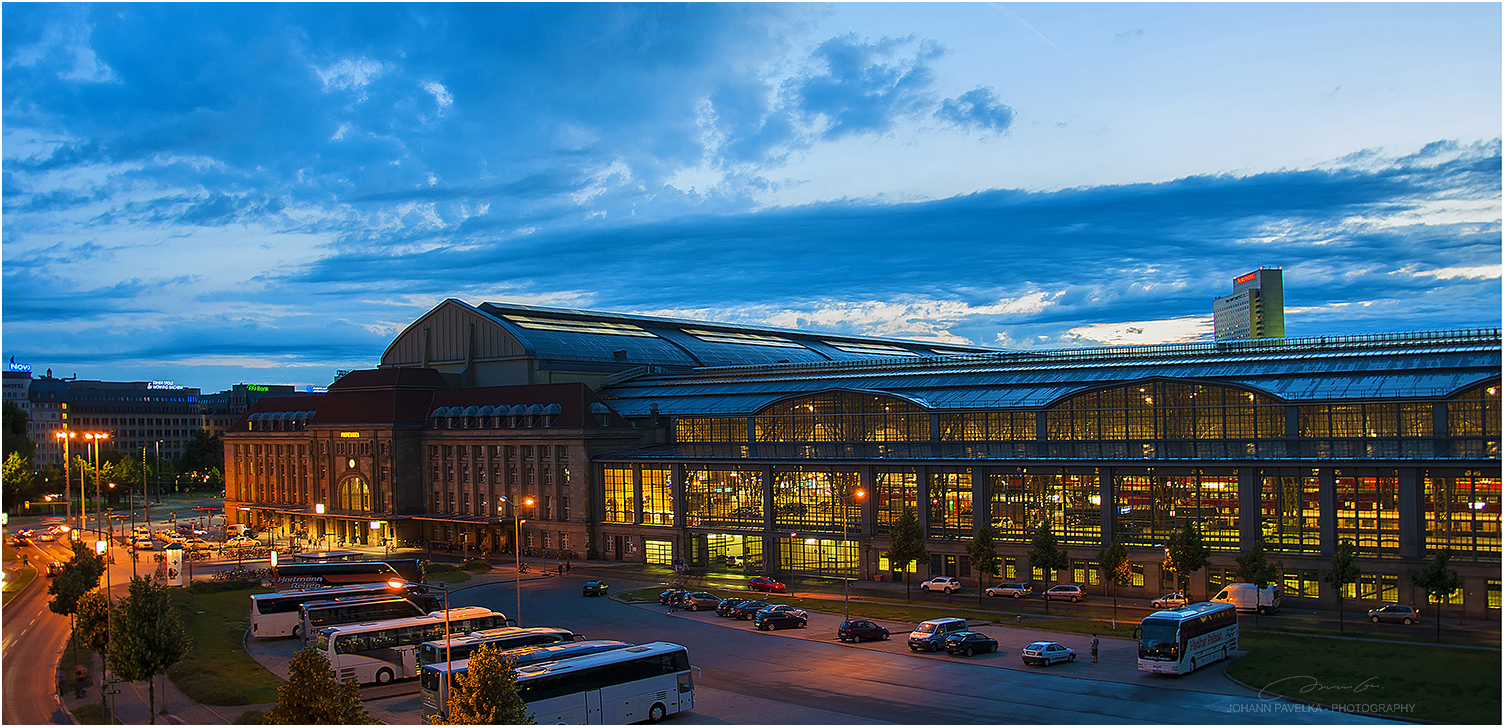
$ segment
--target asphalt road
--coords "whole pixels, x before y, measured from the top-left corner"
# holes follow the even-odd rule
[[[1038,671],[1004,669],[976,660],[970,662],[893,652],[823,640],[799,639],[810,631],[763,633],[712,620],[675,618],[655,605],[629,605],[606,599],[581,598],[580,588],[584,575],[523,583],[523,624],[564,626],[589,637],[640,642],[663,640],[687,645],[693,663],[702,669],[697,685],[719,695],[697,707],[697,722],[770,723],[770,715],[755,707],[758,701],[772,701],[796,710],[827,711],[860,721],[908,724],[1057,723],[1324,723],[1379,722],[1365,717],[1325,712],[1274,712],[1271,701],[1212,692],[1165,687],[1154,682],[1130,683],[1081,679]],[[510,614],[517,608],[512,584],[503,582],[459,590],[452,598],[459,604],[483,605]],[[615,579],[613,592],[640,586]],[[713,701],[734,714],[711,714]],[[746,708],[720,694],[745,697]]]
[[[69,620],[48,610],[47,579],[42,570],[49,561],[64,560],[69,555],[66,549],[50,542],[20,548],[17,553],[27,555],[32,566],[38,568],[39,574],[27,587],[4,606],[0,642],[5,659],[0,664],[4,699],[0,706],[0,718],[6,724],[70,724],[55,698],[54,666],[57,654],[65,645],[69,630]]]

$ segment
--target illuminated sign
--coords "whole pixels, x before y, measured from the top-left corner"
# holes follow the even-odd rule
[[[171,380],[154,380],[148,383],[148,389],[159,390],[173,390],[184,389],[185,387],[176,384]]]
[[[359,432],[340,432],[339,435],[342,438],[358,438],[361,436]]]
[[[246,389],[249,391],[260,392],[269,392],[271,387],[264,385],[256,385],[246,385]]]
[[[7,363],[7,371],[18,372],[24,372],[28,373],[32,371],[31,365],[18,363],[11,361]]]
[[[327,392],[327,387],[321,386],[309,385],[304,386],[304,391],[310,393],[323,393]]]
[[[1258,276],[1258,271],[1256,271],[1239,277],[1235,279],[1234,284],[1237,285],[1254,280]]]

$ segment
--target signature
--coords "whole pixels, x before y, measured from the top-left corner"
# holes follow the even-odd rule
[[[1294,693],[1302,695],[1349,691],[1359,693],[1382,687],[1374,683],[1378,678],[1370,677],[1357,684],[1333,685],[1324,685],[1316,678],[1309,676],[1292,676],[1277,680],[1266,685],[1260,692],[1259,698],[1275,697],[1279,694],[1287,694],[1291,692],[1294,685]],[[1282,686],[1279,692],[1275,689],[1277,685]]]

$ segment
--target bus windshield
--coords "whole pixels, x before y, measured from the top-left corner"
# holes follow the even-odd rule
[[[316,645],[317,649],[322,652],[327,651],[329,643],[329,634],[322,631],[318,633]]]
[[[1145,619],[1141,624],[1141,632],[1139,654],[1141,658],[1161,660],[1176,661],[1179,655],[1179,623],[1171,620]]]

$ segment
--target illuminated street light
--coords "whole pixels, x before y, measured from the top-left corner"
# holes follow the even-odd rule
[[[512,517],[514,521],[514,546],[516,574],[515,578],[517,593],[517,611],[516,618],[519,627],[522,623],[521,616],[521,593],[520,582],[521,578],[520,557],[521,546],[520,539],[520,527],[523,522],[518,519],[515,512],[516,508],[519,504],[513,502],[505,496],[498,496],[499,501],[507,503],[513,512]],[[531,497],[526,497],[520,505],[531,506],[534,502]]]

